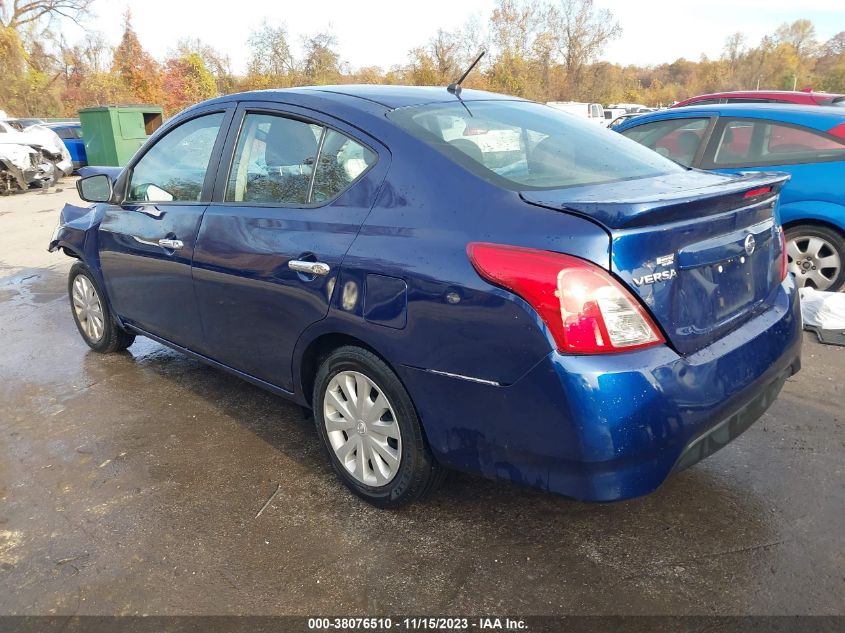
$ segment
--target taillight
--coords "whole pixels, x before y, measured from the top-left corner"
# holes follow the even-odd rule
[[[788,271],[788,258],[786,248],[786,244],[785,233],[783,227],[780,227],[779,229],[781,249],[781,282],[785,281]]]
[[[771,193],[773,189],[772,186],[765,186],[757,188],[745,192],[744,197],[747,198],[755,197]]]
[[[552,252],[487,243],[470,243],[466,250],[473,265],[482,277],[519,295],[535,309],[550,330],[559,351],[586,354],[614,352],[641,348],[665,342],[655,324],[633,296],[603,269],[582,259]]]

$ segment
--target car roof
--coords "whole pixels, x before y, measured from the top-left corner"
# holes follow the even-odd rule
[[[845,122],[845,108],[838,106],[811,106],[776,103],[746,104],[725,104],[693,105],[667,109],[651,113],[644,113],[641,118],[637,117],[637,124],[669,118],[678,118],[690,113],[715,114],[719,116],[732,116],[750,118],[762,118],[803,125],[821,130],[827,130]]]
[[[216,101],[283,101],[290,96],[318,96],[354,106],[356,101],[372,103],[391,109],[425,104],[457,101],[500,100],[523,100],[519,98],[480,90],[462,89],[459,97],[448,91],[446,87],[360,84],[340,85],[311,86],[292,88],[263,90],[233,94],[222,97]]]
[[[838,96],[838,93],[829,93],[817,91],[800,91],[778,90],[740,90],[736,91],[730,91],[710,93],[702,95],[698,95],[689,98],[705,98],[720,97],[743,96],[764,96],[768,95],[781,96],[800,96],[798,95],[827,97],[830,96]]]

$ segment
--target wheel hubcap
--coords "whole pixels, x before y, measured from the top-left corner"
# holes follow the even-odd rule
[[[359,482],[371,486],[383,486],[390,482],[398,471],[401,459],[401,435],[393,408],[382,391],[370,378],[358,372],[344,371],[334,376],[329,383],[324,396],[324,421],[330,445],[343,467]]]
[[[97,342],[102,338],[104,329],[104,316],[101,302],[96,290],[89,279],[83,275],[78,275],[73,282],[72,297],[72,303],[77,319],[84,334],[91,342]]]
[[[787,244],[788,270],[794,274],[799,286],[806,286],[821,290],[825,290],[830,287],[839,276],[842,264],[840,256],[832,244],[820,237],[814,236],[798,236],[789,240]]]

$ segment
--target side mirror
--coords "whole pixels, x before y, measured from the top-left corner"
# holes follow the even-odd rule
[[[111,179],[106,174],[98,174],[82,178],[76,182],[77,190],[80,198],[88,202],[110,202],[113,192]]]

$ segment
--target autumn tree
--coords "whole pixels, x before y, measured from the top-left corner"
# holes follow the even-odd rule
[[[183,56],[168,59],[165,64],[162,80],[165,98],[165,107],[168,114],[174,114],[193,104],[217,96],[217,86],[213,76],[198,53],[190,53]]]
[[[295,61],[288,42],[285,25],[273,26],[265,20],[259,28],[252,32],[248,40],[250,55],[244,87],[253,89],[275,87],[283,87],[292,85],[294,81]]]
[[[151,55],[143,49],[131,23],[131,13],[127,10],[124,19],[124,32],[119,45],[115,48],[112,63],[112,72],[117,75],[126,89],[127,93],[139,102],[149,104],[160,104],[163,98],[160,69],[159,65]]]
[[[303,83],[314,85],[322,85],[338,83],[342,74],[340,55],[336,50],[337,40],[333,35],[327,32],[322,32],[303,38],[304,57],[302,64]]]
[[[235,91],[237,87],[237,81],[232,71],[230,58],[199,38],[182,38],[177,43],[176,49],[170,52],[168,58],[182,58],[194,54],[198,55],[205,67],[213,77],[218,94],[227,94]]]

